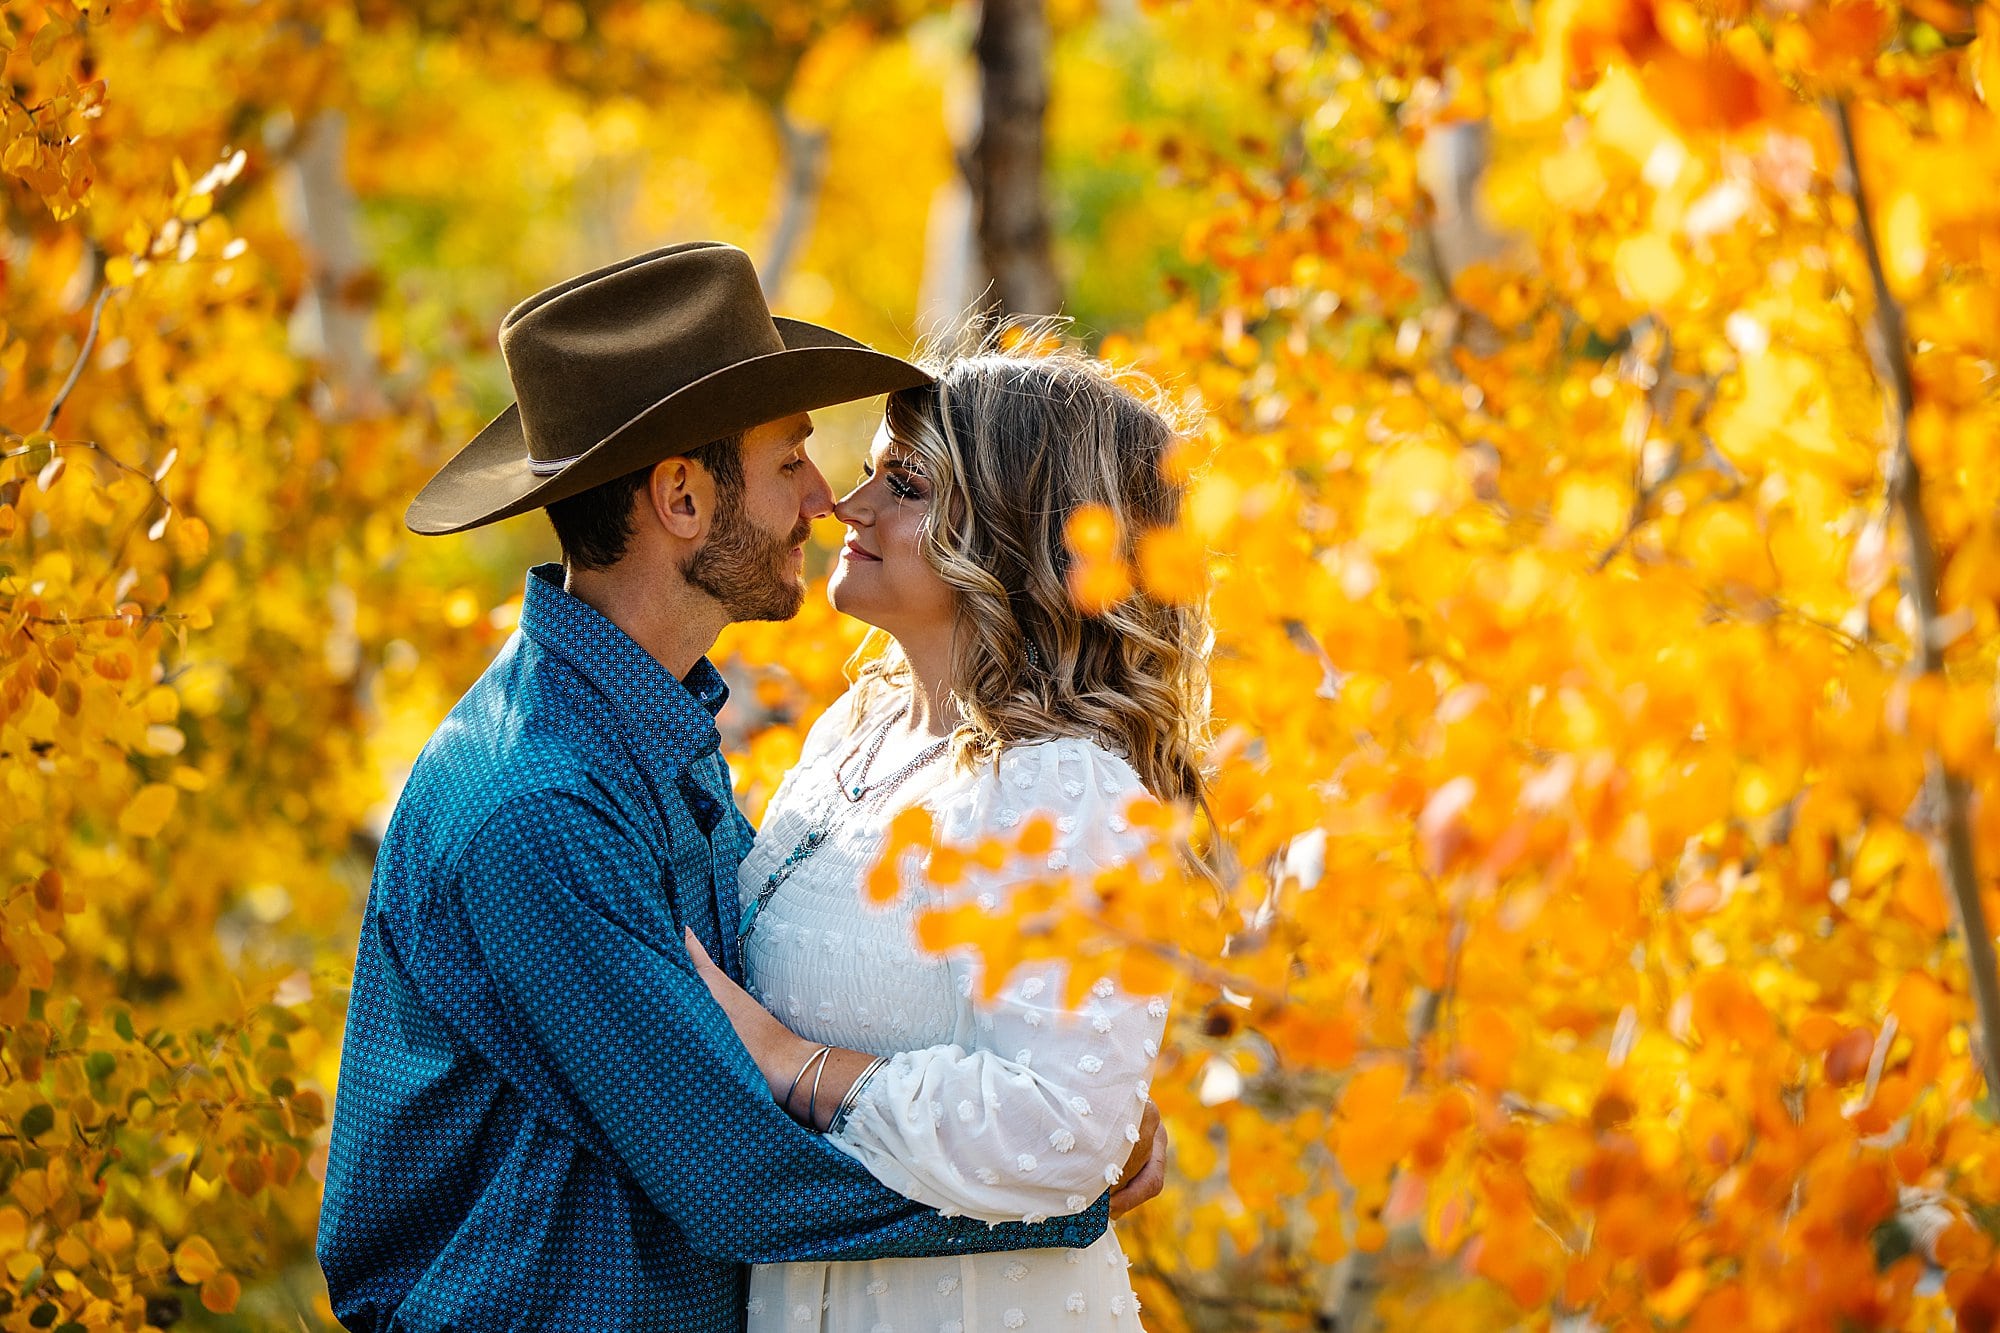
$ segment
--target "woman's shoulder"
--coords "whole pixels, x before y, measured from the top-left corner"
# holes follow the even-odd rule
[[[968,832],[1011,827],[1031,812],[1042,812],[1082,817],[1085,813],[1111,817],[1144,788],[1140,778],[1124,755],[1098,740],[1083,736],[1059,736],[1005,745],[995,756],[979,761],[950,788],[938,811],[948,828],[954,825]]]

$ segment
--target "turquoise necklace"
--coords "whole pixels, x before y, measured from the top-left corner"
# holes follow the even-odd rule
[[[843,803],[828,802],[784,860],[771,872],[754,901],[745,907],[739,923],[739,945],[748,940],[763,909],[794,872],[830,839],[833,832],[851,814],[878,809],[907,779],[942,755],[949,746],[949,738],[938,740],[901,767],[870,784],[867,775],[894,725],[908,713],[907,703],[885,721],[864,753],[860,769],[851,783],[842,774],[852,751],[834,768]]]

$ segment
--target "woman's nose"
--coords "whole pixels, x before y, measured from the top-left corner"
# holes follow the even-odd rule
[[[866,488],[866,483],[856,487],[834,503],[832,512],[839,521],[854,526],[863,526],[872,521],[872,509],[864,502],[863,493]]]

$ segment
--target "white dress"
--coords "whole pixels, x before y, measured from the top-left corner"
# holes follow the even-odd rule
[[[1166,998],[1129,996],[1101,977],[1074,1007],[1065,1006],[1065,963],[1024,965],[991,1001],[976,997],[978,961],[970,955],[930,956],[914,940],[916,912],[945,893],[905,875],[903,894],[885,907],[867,902],[863,883],[896,812],[920,801],[933,814],[940,841],[969,847],[988,835],[1007,838],[1027,816],[1044,812],[1057,826],[1047,868],[1083,875],[1134,856],[1143,845],[1123,814],[1143,786],[1128,764],[1096,743],[1067,739],[1008,748],[997,764],[961,773],[944,757],[912,777],[873,818],[850,817],[782,883],[758,915],[744,952],[750,991],[806,1039],[892,1057],[867,1085],[835,1143],[890,1188],[945,1213],[995,1221],[1036,1221],[1083,1210],[1114,1183],[1135,1142],[1167,1011]],[[752,1271],[747,1333],[982,1333],[1012,1329],[1085,1333],[1142,1328],[1123,1253],[1110,1230],[1091,1247],[868,1262],[759,1265]],[[882,711],[852,727],[851,695],[831,707],[811,730],[800,761],[776,791],[738,881],[746,907],[830,803],[842,802],[835,767],[884,720]],[[974,872],[948,893],[998,907],[1007,891],[1005,874]],[[913,754],[885,748],[871,765],[871,779],[890,774]]]

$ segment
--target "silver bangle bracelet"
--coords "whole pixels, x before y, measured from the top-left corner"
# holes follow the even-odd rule
[[[843,1097],[824,1132],[830,1135],[838,1133],[857,1104],[861,1093],[865,1086],[887,1061],[884,1057],[876,1057],[859,1075]]]
[[[831,1052],[831,1046],[822,1046],[806,1059],[792,1081],[781,1101],[781,1107],[788,1115],[792,1114],[792,1099],[797,1087],[804,1077],[807,1070],[812,1068],[816,1060],[820,1062],[823,1071],[824,1062]]]

